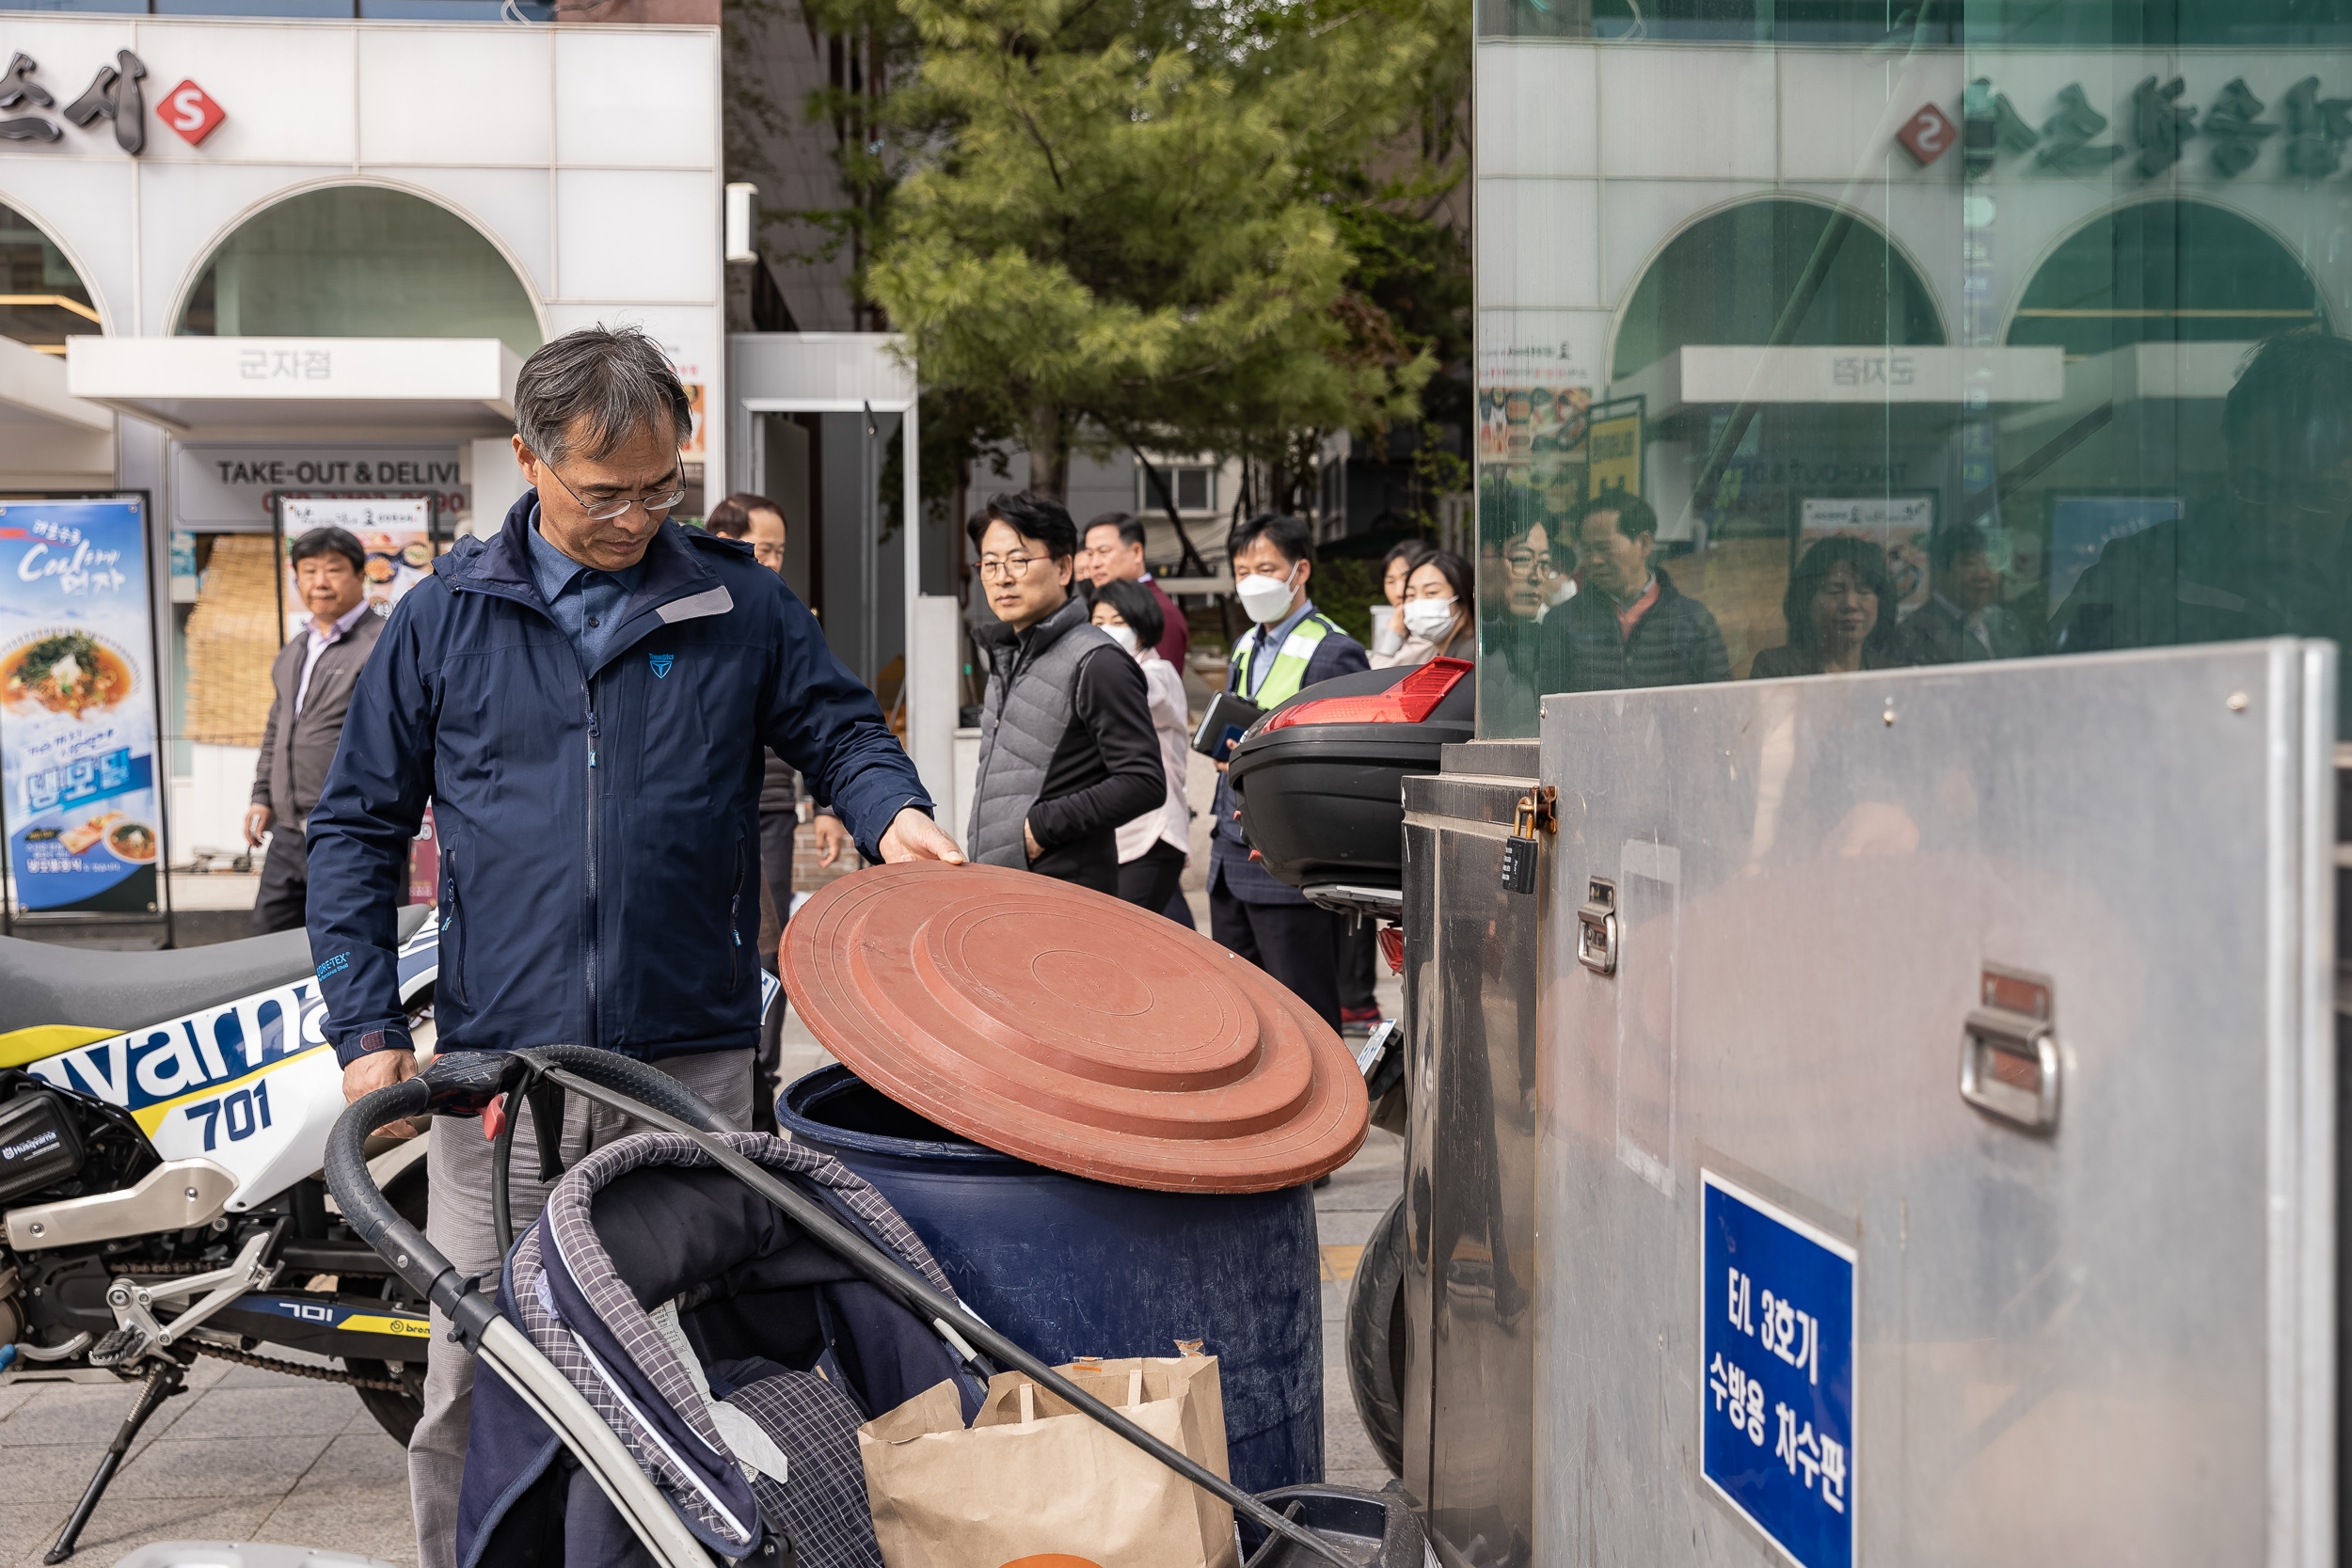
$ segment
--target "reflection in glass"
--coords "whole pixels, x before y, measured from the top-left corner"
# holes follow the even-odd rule
[[[1756,654],[1750,673],[1758,678],[1888,668],[1903,662],[1902,641],[1892,613],[1898,596],[1883,549],[1865,539],[1835,537],[1818,541],[1805,552],[1783,597],[1783,615],[1789,641]]]
[[[2352,308],[2352,5],[2016,6],[1959,0],[1902,11],[1842,3],[1744,7],[1708,0],[1481,0],[1482,110],[1495,126],[1553,126],[1520,142],[1483,140],[1478,467],[1482,736],[1532,736],[1542,694],[2099,652],[2275,635],[2342,638],[2352,617],[2352,343],[2336,334]],[[1586,182],[1601,222],[1589,233],[1552,224],[1538,248],[1501,215],[1557,211]]]

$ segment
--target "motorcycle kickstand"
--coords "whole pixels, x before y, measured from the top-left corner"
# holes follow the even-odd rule
[[[181,1390],[187,1368],[174,1356],[163,1356],[149,1373],[133,1406],[109,1445],[76,1508],[54,1545],[43,1559],[45,1564],[58,1564],[73,1555],[78,1538],[120,1465],[137,1433],[167,1398]]]

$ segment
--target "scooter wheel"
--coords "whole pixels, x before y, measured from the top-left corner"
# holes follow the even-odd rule
[[[1406,1257],[1405,1203],[1401,1196],[1376,1225],[1360,1256],[1349,1296],[1346,1337],[1347,1369],[1354,1403],[1373,1448],[1391,1473],[1402,1475],[1402,1394],[1405,1384],[1408,1323],[1405,1308],[1404,1281]]]

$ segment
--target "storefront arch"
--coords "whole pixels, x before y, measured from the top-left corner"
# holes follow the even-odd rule
[[[103,334],[107,329],[103,303],[86,282],[84,270],[44,223],[0,193],[0,335],[53,356],[64,356],[67,337]]]
[[[2328,328],[2330,320],[2323,292],[2288,243],[2249,215],[2210,201],[2167,197],[2123,203],[2096,214],[2057,241],[2035,267],[2011,315],[2004,341],[2012,346],[2059,345],[2070,359],[2090,358],[2138,342],[2248,342],[2303,327]]]
[[[390,184],[339,182],[283,196],[245,215],[211,248],[184,291],[173,319],[176,336],[497,338],[526,356],[545,341],[545,322],[519,268],[482,227],[434,198]]]
[[[1862,344],[1901,346],[1942,345],[1947,339],[1935,298],[1918,271],[1885,230],[1851,210],[1784,195],[1745,199],[1697,217],[1670,237],[1654,253],[1618,312],[1611,351],[1612,378],[1620,381],[1685,346],[1767,344],[1821,242],[1841,216],[1849,221],[1820,286],[1788,341],[1794,345]]]

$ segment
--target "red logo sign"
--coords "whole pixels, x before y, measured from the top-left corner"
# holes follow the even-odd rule
[[[1958,138],[1957,129],[1946,114],[1931,102],[1920,108],[1897,134],[1897,138],[1921,166],[1932,165]]]
[[[156,109],[160,119],[192,146],[199,145],[226,119],[225,111],[192,80],[184,80],[163,98]]]

